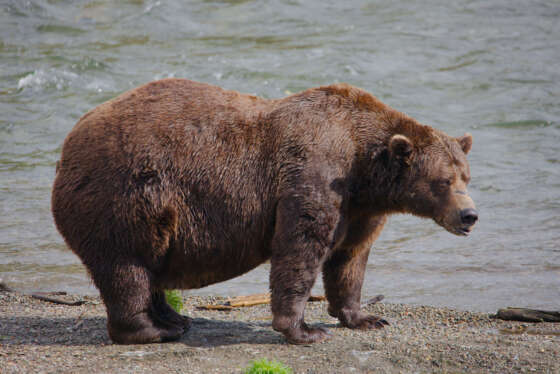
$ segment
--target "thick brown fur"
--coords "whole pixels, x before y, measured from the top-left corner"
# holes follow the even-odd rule
[[[394,110],[361,89],[343,84],[315,88],[278,100],[267,100],[184,79],[166,79],[141,86],[105,103],[83,116],[65,140],[52,194],[52,210],[58,230],[89,271],[107,307],[109,336],[117,343],[146,343],[178,339],[189,325],[188,318],[178,315],[166,304],[162,290],[172,288],[195,289],[240,275],[271,259],[270,283],[272,294],[273,328],[284,333],[289,342],[300,344],[326,340],[327,330],[306,326],[303,317],[304,306],[318,274],[322,271],[330,313],[350,328],[379,328],[387,322],[359,311],[361,288],[370,247],[381,231],[388,214],[403,212],[431,218],[455,234],[467,234],[474,222],[461,222],[461,212],[475,207],[465,191],[470,175],[465,156],[473,142],[469,134],[455,140]]]

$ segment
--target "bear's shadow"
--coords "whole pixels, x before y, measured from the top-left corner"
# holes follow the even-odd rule
[[[180,342],[193,347],[213,347],[238,344],[287,344],[283,335],[273,330],[270,322],[262,322],[229,321],[214,319],[194,318],[191,328],[187,333],[182,336]],[[319,326],[327,328],[335,327],[338,325],[332,324],[318,323],[311,326]]]
[[[65,346],[102,345],[112,344],[106,329],[106,317],[71,318],[17,317],[0,317],[0,329],[3,330],[0,339],[0,344],[21,345],[60,345]],[[214,347],[241,344],[287,344],[283,335],[273,330],[270,322],[251,322],[198,318],[193,318],[191,327],[176,343],[181,343],[191,347]],[[321,323],[312,325],[332,328],[338,325]]]

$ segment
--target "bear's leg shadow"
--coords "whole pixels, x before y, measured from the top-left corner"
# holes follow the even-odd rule
[[[123,344],[138,344],[171,341],[179,339],[185,329],[174,324],[159,323],[162,309],[161,300],[154,300],[152,292],[153,288],[151,272],[137,259],[131,258],[120,258],[109,262],[105,268],[98,267],[92,275],[107,309],[109,337],[116,343]]]
[[[371,246],[379,235],[385,222],[385,218],[382,218],[374,228],[367,239],[358,245],[351,248],[340,248],[335,251],[323,265],[323,280],[327,299],[329,303],[328,311],[331,316],[338,318],[343,326],[355,329],[369,329],[382,328],[389,323],[385,320],[377,316],[367,314],[360,310],[361,291],[366,267]],[[352,230],[350,230],[350,235],[353,236]]]

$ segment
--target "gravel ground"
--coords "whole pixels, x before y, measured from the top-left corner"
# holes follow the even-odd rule
[[[458,311],[442,308],[393,304],[377,304],[366,307],[371,313],[384,316],[392,325],[382,330],[356,331],[343,328],[328,315],[325,302],[308,303],[306,310],[306,321],[311,324],[318,324],[329,328],[333,336],[329,341],[315,345],[295,346],[286,344],[282,336],[271,329],[271,314],[268,304],[225,312],[198,310],[197,305],[223,302],[224,298],[186,297],[183,312],[194,318],[192,329],[175,343],[124,346],[112,344],[107,334],[105,308],[97,297],[55,296],[69,301],[86,300],[86,304],[79,306],[56,305],[16,293],[0,292],[0,373],[59,372],[88,373],[241,373],[252,360],[265,358],[278,360],[294,369],[294,373],[335,373],[488,372],[498,373],[515,372],[560,373],[560,323],[530,324],[495,320],[484,314]]]

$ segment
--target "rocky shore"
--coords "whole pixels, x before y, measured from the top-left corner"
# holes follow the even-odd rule
[[[180,341],[172,343],[123,346],[112,344],[107,334],[105,309],[98,297],[56,296],[70,302],[85,301],[81,306],[58,305],[13,292],[0,292],[0,373],[7,373],[215,373],[242,373],[252,360],[265,358],[281,361],[298,373],[395,373],[430,372],[500,373],[515,372],[560,373],[560,323],[535,323],[507,322],[490,318],[488,314],[466,312],[440,308],[381,303],[365,307],[370,313],[384,316],[391,324],[383,330],[356,331],[343,328],[327,314],[325,302],[309,302],[306,309],[306,322],[330,328],[332,339],[324,343],[302,346],[287,345],[281,334],[272,331],[270,307],[266,305],[235,309],[230,311],[200,310],[196,306],[224,302],[222,298],[198,297],[185,297],[183,313],[194,318],[192,329]]]

